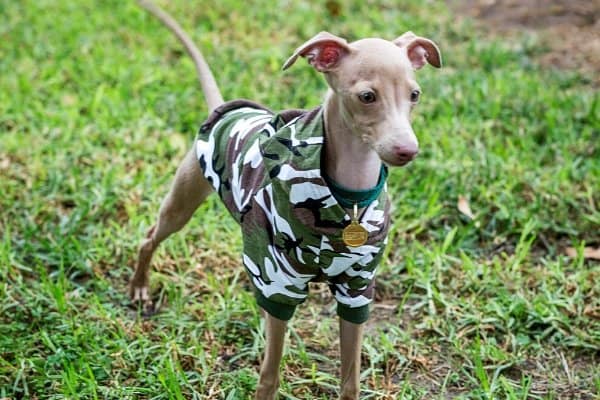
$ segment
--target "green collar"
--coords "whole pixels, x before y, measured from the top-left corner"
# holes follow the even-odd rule
[[[377,199],[384,187],[388,173],[388,168],[382,163],[379,179],[377,185],[370,189],[358,190],[350,189],[340,185],[336,182],[323,171],[322,170],[322,175],[330,190],[337,201],[343,208],[352,208],[356,203],[360,209],[366,207],[376,199]]]

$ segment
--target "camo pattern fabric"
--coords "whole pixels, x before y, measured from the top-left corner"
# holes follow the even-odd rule
[[[320,169],[324,137],[323,111],[320,107],[309,111],[292,110],[276,114],[255,103],[239,100],[227,103],[215,110],[201,128],[196,141],[196,151],[201,168],[233,217],[240,224],[243,235],[243,263],[256,290],[258,303],[270,313],[281,319],[290,319],[295,306],[307,299],[309,281],[327,281],[338,303],[338,315],[359,324],[368,318],[368,305],[372,300],[374,292],[374,275],[386,243],[389,226],[387,188],[365,209],[360,218],[360,223],[370,233],[367,243],[359,247],[347,247],[342,240],[342,229],[351,222],[349,215],[337,202],[321,175]]]

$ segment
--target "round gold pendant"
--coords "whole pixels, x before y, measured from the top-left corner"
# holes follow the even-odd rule
[[[367,242],[368,238],[368,234],[367,230],[356,221],[352,221],[349,225],[344,228],[342,234],[343,241],[347,246],[356,247],[361,246]]]

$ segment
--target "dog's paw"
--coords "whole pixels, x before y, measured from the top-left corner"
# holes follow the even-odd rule
[[[141,286],[131,285],[130,290],[130,296],[132,301],[137,303],[148,302],[146,301],[151,301],[149,294],[149,290],[148,286],[145,285]]]
[[[153,315],[155,312],[154,306],[150,294],[149,287],[146,285],[139,285],[130,284],[130,297],[134,305],[137,306],[138,310],[141,309],[143,315],[148,316]]]

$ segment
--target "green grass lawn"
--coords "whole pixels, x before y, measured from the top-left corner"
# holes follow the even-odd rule
[[[283,73],[280,66],[297,46],[323,29],[352,40],[372,35],[392,39],[409,29],[438,42],[446,65],[440,70],[425,68],[417,74],[424,93],[413,123],[421,144],[421,155],[406,168],[392,170],[389,185],[395,210],[390,243],[378,276],[378,291],[363,350],[362,399],[592,399],[600,393],[600,263],[580,256],[584,246],[600,246],[600,101],[588,78],[573,72],[540,70],[535,59],[545,50],[533,34],[508,38],[484,36],[472,23],[458,21],[441,1],[372,1],[288,2],[223,0],[190,2],[182,0],[160,3],[176,17],[198,43],[212,67],[225,99],[248,97],[276,109],[316,106],[324,96],[325,80],[303,62]],[[155,256],[152,289],[161,311],[147,319],[131,307],[126,288],[141,237],[152,223],[177,167],[207,112],[191,61],[174,37],[132,1],[13,0],[0,2],[0,399],[247,399],[253,394],[263,342],[261,321],[240,262],[241,234],[215,197],[206,202],[183,232],[167,240]],[[336,397],[338,363],[336,305],[323,287],[318,285],[292,321],[282,374],[282,399],[331,399]],[[459,196],[467,198],[475,216],[473,221],[456,210]],[[567,258],[564,248],[577,247],[580,257]]]

